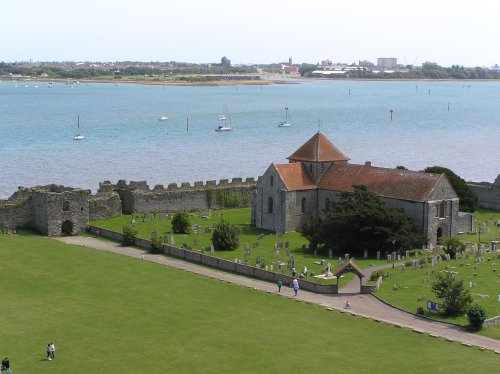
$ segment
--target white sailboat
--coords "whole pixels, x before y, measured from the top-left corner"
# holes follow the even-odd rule
[[[285,107],[285,121],[280,122],[278,125],[278,127],[291,127],[292,124],[289,122],[288,117],[288,107]]]
[[[73,140],[84,140],[85,138],[85,137],[79,130],[79,133],[73,137]],[[80,129],[79,124],[80,126],[79,120],[79,116],[78,114],[78,119],[77,124],[78,130]]]
[[[220,132],[224,132],[231,131],[233,130],[231,126],[226,123],[227,118],[230,121],[229,115],[221,115],[219,118],[219,124],[215,131]]]
[[[168,120],[168,116],[164,114],[163,114],[157,119],[160,121],[164,121]]]

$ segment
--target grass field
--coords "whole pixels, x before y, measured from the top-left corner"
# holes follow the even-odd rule
[[[307,266],[308,272],[308,280],[317,282],[330,283],[336,283],[335,280],[325,281],[309,276],[311,272],[318,276],[327,267],[315,263],[325,258],[325,264],[330,262],[334,271],[338,266],[338,256],[329,260],[327,255],[319,253],[316,257],[311,253],[302,251],[302,245],[309,242],[297,232],[290,232],[278,237],[275,233],[250,226],[250,208],[242,208],[240,209],[229,209],[213,211],[207,219],[208,213],[192,213],[190,217],[192,225],[197,224],[201,227],[200,234],[191,233],[187,235],[174,235],[175,245],[180,247],[185,244],[195,249],[205,248],[208,252],[211,245],[211,233],[204,233],[204,227],[211,227],[215,223],[219,222],[222,217],[239,228],[241,232],[239,248],[234,251],[216,251],[213,256],[230,260],[238,259],[243,260],[246,242],[251,246],[256,241],[259,234],[263,235],[258,248],[251,248],[251,253],[248,259],[248,265],[255,265],[256,256],[266,259],[266,264],[279,262],[287,264],[288,259],[285,248],[279,250],[279,256],[274,252],[274,243],[288,241],[291,253],[294,257],[296,270],[300,272]],[[167,220],[159,221],[158,215],[155,220],[144,222],[140,219],[136,219],[135,227],[138,232],[138,236],[147,239],[151,239],[151,233],[157,231],[159,235],[171,234],[171,221]],[[129,214],[110,219],[99,221],[92,221],[91,224],[118,232],[122,232],[124,226],[130,224],[132,218]],[[372,264],[382,265],[387,261],[372,259],[356,259],[356,263],[364,269]],[[341,286],[354,277],[353,273],[347,273],[340,281]],[[196,238],[197,246],[193,245]],[[286,269],[287,275],[290,269]]]
[[[472,256],[468,259],[445,261],[433,267],[429,266],[414,271],[407,267],[403,273],[401,266],[390,270],[391,275],[385,280],[377,294],[377,296],[396,306],[416,314],[417,307],[423,307],[426,311],[426,316],[432,318],[466,326],[469,322],[464,316],[448,317],[432,312],[428,312],[426,306],[428,300],[437,301],[431,289],[437,273],[446,270],[457,272],[458,278],[462,280],[471,293],[475,302],[483,306],[486,310],[489,317],[500,315],[500,302],[498,298],[500,294],[500,254],[484,254],[485,262],[475,262],[478,257]],[[483,334],[500,339],[500,325],[484,329]]]
[[[187,373],[314,372],[364,373],[371,372],[473,372],[480,365],[481,370],[493,372],[500,362],[498,354],[464,346],[356,317],[326,310],[320,307],[226,283],[147,262],[77,246],[69,246],[45,237],[23,231],[16,235],[0,235],[0,269],[2,293],[0,355],[10,357],[13,373]],[[45,346],[50,340],[57,344],[56,360],[45,361]]]

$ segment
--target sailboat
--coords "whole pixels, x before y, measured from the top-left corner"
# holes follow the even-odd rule
[[[157,119],[160,121],[164,121],[168,120],[168,116],[164,114],[163,114]]]
[[[85,136],[80,132],[72,138],[74,139],[72,140],[84,140],[85,138]],[[79,124],[80,126],[79,119],[79,114],[78,117],[78,119],[77,126],[79,130]]]
[[[290,127],[292,125],[288,120],[288,107],[285,107],[285,121],[280,122],[278,125],[278,127]]]
[[[229,117],[229,122],[230,120],[229,115],[226,116],[224,113],[223,115],[219,116],[219,124],[215,131],[220,132],[224,132],[231,131],[233,130],[231,126],[226,123],[226,121]]]

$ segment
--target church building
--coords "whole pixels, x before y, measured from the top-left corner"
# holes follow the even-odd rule
[[[353,185],[364,185],[375,194],[387,205],[394,208],[401,208],[409,215],[414,218],[423,235],[427,237],[430,244],[435,244],[439,238],[453,236],[462,231],[474,231],[474,218],[472,214],[459,212],[459,198],[445,175],[399,169],[375,167],[368,162],[363,165],[349,163],[349,158],[330,142],[322,133],[318,132],[290,156],[288,164],[271,164],[257,183],[256,193],[252,206],[252,222],[256,227],[281,232],[300,231],[301,227],[313,217],[322,216],[328,200],[336,200],[340,192],[353,192]]]

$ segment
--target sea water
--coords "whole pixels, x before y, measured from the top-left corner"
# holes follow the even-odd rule
[[[333,81],[299,80],[286,84],[222,86],[209,87],[126,84],[75,84],[32,82],[0,82],[0,198],[6,198],[16,191],[18,186],[32,186],[53,183],[96,190],[100,181],[146,180],[150,185],[250,177],[262,175],[270,164],[287,162],[286,158],[319,130],[355,163],[372,162],[372,166],[393,167],[400,165],[416,170],[435,165],[448,167],[465,179],[475,181],[493,181],[500,171],[500,81]],[[215,132],[219,115],[226,113],[233,132]],[[289,108],[291,127],[279,128],[278,123],[284,119],[285,107]],[[84,141],[74,141],[72,137],[80,131],[86,136]],[[167,121],[158,121],[161,114],[169,115]],[[80,130],[76,128],[78,114],[80,118]]]

